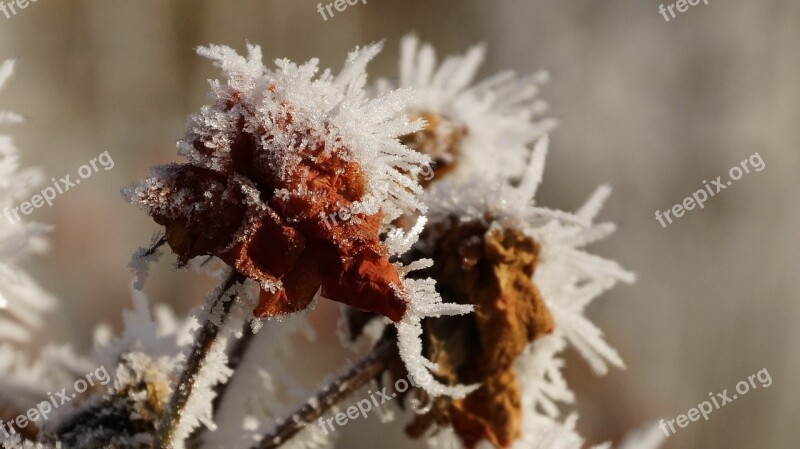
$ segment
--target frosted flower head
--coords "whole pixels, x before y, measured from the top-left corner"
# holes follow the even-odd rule
[[[411,253],[413,257],[429,257],[437,262],[422,274],[433,278],[444,302],[475,305],[475,313],[467,316],[432,318],[423,323],[424,354],[439,366],[436,374],[443,383],[480,383],[482,387],[464,398],[439,398],[433,401],[429,412],[416,417],[406,430],[413,437],[425,436],[433,426],[449,425],[462,446],[471,449],[486,441],[497,447],[509,447],[527,436],[529,415],[552,418],[558,415],[554,401],[569,402],[572,398],[560,375],[561,361],[556,356],[570,341],[599,372],[606,362],[621,366],[620,356],[603,341],[601,332],[583,316],[584,305],[618,281],[632,281],[632,275],[612,262],[584,252],[582,247],[609,234],[614,228],[609,224],[593,225],[592,220],[609,192],[603,187],[575,214],[538,207],[533,200],[542,179],[548,139],[544,138],[536,143],[524,176],[516,187],[499,180],[478,177],[467,180],[448,179],[432,184],[423,196],[429,209],[429,224]]]
[[[249,45],[247,57],[238,56],[231,48],[215,46],[199,49],[199,53],[214,60],[226,77],[226,82],[211,81],[213,103],[190,117],[186,136],[178,144],[179,152],[189,163],[156,167],[151,177],[128,189],[125,195],[166,228],[166,240],[183,263],[199,255],[215,255],[262,286],[261,301],[256,311],[259,316],[272,316],[306,309],[321,286],[325,297],[400,320],[406,311],[402,282],[395,266],[388,261],[394,247],[380,238],[399,215],[424,208],[416,198],[422,188],[406,175],[428,164],[429,158],[406,148],[397,138],[420,129],[399,113],[410,98],[409,91],[391,91],[373,100],[365,97],[366,64],[381,50],[378,44],[351,52],[341,72],[335,76],[327,70],[317,77],[317,59],[301,65],[278,59],[273,70],[262,65],[260,47]]]
[[[403,137],[403,142],[412,148],[433,157],[435,180],[450,174],[463,178],[478,172],[493,177],[515,178],[519,176],[533,142],[544,135],[556,125],[554,120],[540,118],[547,109],[546,103],[536,99],[540,85],[548,80],[548,73],[542,72],[520,78],[511,72],[501,72],[473,85],[476,74],[485,57],[485,47],[476,45],[463,55],[447,57],[438,67],[433,47],[428,44],[420,45],[418,37],[411,35],[404,38],[401,47],[399,86],[417,91],[414,102],[409,104],[405,112],[412,117],[425,119],[426,125],[423,130]],[[378,83],[378,91],[386,91],[392,84],[384,80]]]
[[[539,258],[539,248],[537,243],[517,230],[497,228],[490,230],[478,223],[455,223],[443,230],[428,256],[438,262],[423,273],[436,280],[438,290],[447,302],[474,305],[475,313],[458,317],[433,318],[426,321],[424,334],[426,355],[440,367],[436,374],[451,384],[482,384],[481,388],[463,399],[439,398],[434,401],[431,412],[417,417],[409,428],[409,435],[416,437],[424,435],[433,423],[451,423],[467,448],[473,448],[485,438],[497,447],[506,447],[520,435],[520,389],[514,368],[517,359],[532,341],[553,331],[552,318],[532,280]]]

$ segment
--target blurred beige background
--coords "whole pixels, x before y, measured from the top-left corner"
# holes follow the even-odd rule
[[[319,55],[324,65],[339,69],[346,52],[356,45],[387,38],[387,49],[372,66],[371,77],[394,75],[399,37],[412,30],[436,45],[439,55],[462,50],[481,40],[489,45],[490,54],[482,76],[507,67],[524,73],[545,67],[554,75],[543,95],[562,124],[554,133],[539,204],[575,209],[598,183],[610,183],[616,190],[601,218],[619,222],[620,233],[593,249],[640,273],[636,286],[616,288],[588,310],[630,367],[596,379],[578,357],[569,356],[567,373],[578,394],[581,431],[594,442],[620,437],[626,429],[660,417],[671,418],[765,367],[775,381],[769,389],[758,389],[670,438],[666,448],[796,448],[800,439],[800,372],[799,179],[800,151],[800,3],[791,1],[701,3],[667,24],[658,12],[658,1],[516,0],[403,1],[370,0],[323,22],[312,0],[38,1],[8,20],[0,14],[0,58],[17,57],[18,73],[0,97],[1,108],[22,112],[28,120],[13,130],[26,165],[40,165],[50,177],[62,177],[107,149],[116,163],[57,199],[53,207],[35,211],[34,218],[54,225],[51,254],[28,264],[33,274],[64,301],[49,329],[57,342],[71,340],[87,348],[95,322],[120,323],[120,310],[130,304],[128,258],[136,247],[147,243],[156,226],[145,215],[121,200],[119,189],[145,174],[151,164],[177,160],[173,142],[182,136],[185,117],[205,102],[206,80],[218,73],[191,49],[199,44],[222,43],[242,49],[246,40],[261,45],[267,58],[286,57],[301,61]],[[664,230],[654,219],[655,209],[665,210],[757,150],[764,157],[765,171],[747,176]],[[174,304],[180,311],[198,302],[209,283],[193,272],[172,273],[169,259],[155,267],[147,288],[152,300]],[[353,425],[342,447],[375,447],[366,425]],[[383,448],[407,447],[395,427],[377,429]]]

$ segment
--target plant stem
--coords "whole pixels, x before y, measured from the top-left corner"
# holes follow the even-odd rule
[[[249,322],[245,322],[242,332],[242,336],[234,345],[229,356],[228,366],[234,373],[234,377],[237,369],[243,360],[251,343],[256,335],[253,331]],[[216,389],[216,395],[213,401],[213,409],[215,414],[223,400],[230,384],[233,379],[233,376],[230,382],[219,384]]]
[[[308,401],[275,429],[271,434],[267,435],[251,449],[274,449],[279,447],[297,434],[307,425],[321,417],[335,405],[352,394],[384,372],[398,355],[398,350],[395,338],[394,332],[386,332],[382,338],[376,343],[372,351],[353,367]]]
[[[180,423],[181,416],[192,393],[197,376],[220,332],[220,327],[207,319],[202,327],[197,331],[191,352],[187,360],[176,388],[166,408],[158,430],[156,447],[163,449],[173,449],[175,433]],[[223,303],[223,314],[221,319],[223,323],[229,312],[236,298],[225,301],[231,290],[236,284],[242,282],[244,278],[238,272],[232,271],[223,282],[219,296],[214,300],[213,304],[207,307],[212,308],[221,302]]]
[[[233,383],[235,378],[237,369],[246,355],[248,349],[256,334],[253,331],[250,323],[245,321],[242,332],[242,336],[235,344],[229,356],[228,362],[228,366],[234,373],[228,382],[218,384],[216,387],[216,395],[211,406],[215,417],[231,383]],[[202,438],[208,428],[201,426],[191,435],[187,442],[187,447],[193,449],[198,448],[202,446]]]
[[[160,235],[158,239],[155,239],[149,249],[144,252],[141,257],[148,257],[154,255],[160,248],[162,246],[167,243],[166,235]]]

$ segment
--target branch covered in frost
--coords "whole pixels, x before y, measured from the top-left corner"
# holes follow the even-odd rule
[[[388,367],[392,360],[398,358],[398,351],[393,332],[387,332],[382,339],[378,341],[371,353],[313,397],[281,424],[270,434],[264,437],[253,449],[273,449],[279,447],[301,431],[305,426],[320,418],[335,405],[355,392],[372,380],[380,376]]]
[[[186,438],[200,420],[204,420],[202,410],[191,410],[192,394],[201,387],[213,387],[217,380],[226,380],[230,373],[227,368],[215,373],[206,373],[217,378],[211,379],[204,379],[202,371],[219,367],[214,365],[225,363],[225,342],[219,339],[221,329],[237,297],[235,287],[243,282],[243,276],[231,270],[227,277],[214,293],[215,300],[207,305],[206,316],[197,332],[186,363],[174,392],[168,404],[158,430],[157,447],[164,449],[179,448],[183,446],[182,438]],[[200,385],[210,381],[213,385]],[[206,398],[210,402],[213,398]]]

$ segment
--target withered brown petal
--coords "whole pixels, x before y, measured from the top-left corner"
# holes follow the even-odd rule
[[[166,175],[159,179],[160,183],[142,193],[140,200],[150,207],[150,212],[156,222],[165,226],[167,242],[183,263],[196,256],[213,253],[230,244],[247,213],[246,207],[243,203],[244,196],[238,183],[211,170],[186,164],[178,166],[169,166],[164,168]]]
[[[484,379],[484,386],[463,400],[453,402],[450,412],[452,417],[454,429],[464,443],[467,448],[474,448],[485,438],[496,447],[502,448],[509,447],[519,435],[519,431],[521,419],[521,394],[515,374],[511,371],[505,371]]]
[[[262,290],[259,303],[253,314],[259,317],[278,316],[306,309],[312,301],[321,284],[321,279],[316,260],[310,251],[306,251],[300,258],[295,266],[282,280],[283,288],[273,293],[268,291]]]
[[[223,260],[233,266],[241,273],[250,278],[260,282],[273,280],[282,277],[288,273],[296,264],[306,246],[306,240],[297,230],[282,223],[280,217],[273,211],[268,209],[260,215],[260,219],[250,223],[248,231],[241,241],[230,250],[217,255]]]
[[[401,289],[401,281],[395,268],[389,261],[387,257],[369,250],[363,250],[350,260],[343,263],[337,267],[330,267],[323,271],[323,296],[357,308],[364,311],[379,313],[395,321],[402,319],[407,306],[405,302],[398,294],[397,289]]]
[[[410,435],[421,435],[427,426],[444,421],[451,424],[467,449],[473,449],[481,440],[487,440],[497,447],[508,447],[519,436],[521,417],[521,395],[513,364],[531,341],[553,330],[552,318],[532,280],[539,255],[539,247],[535,241],[516,230],[500,230],[487,233],[483,226],[457,224],[445,231],[432,255],[437,262],[428,274],[437,280],[437,287],[448,300],[475,305],[477,311],[473,315],[432,319],[425,323],[424,339],[427,356],[440,367],[438,377],[448,383],[483,383],[482,387],[464,399],[450,400],[444,405],[438,401],[430,413],[435,416],[419,416],[407,429]]]
[[[485,354],[484,361],[488,366],[504,369],[510,368],[526,346],[538,336],[552,332],[553,328],[552,318],[532,280],[539,253],[538,243],[518,232],[506,230],[505,232],[496,231],[486,236],[486,255],[494,273],[498,290],[492,297],[486,297],[479,303],[475,314]]]

